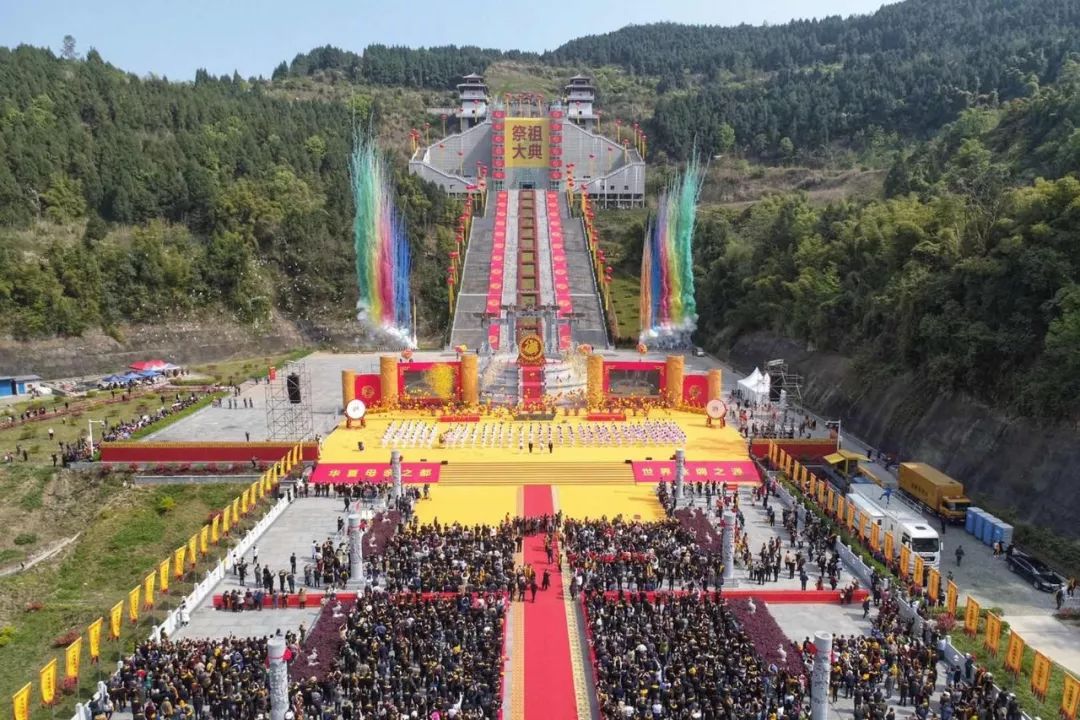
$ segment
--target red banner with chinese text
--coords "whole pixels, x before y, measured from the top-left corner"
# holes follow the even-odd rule
[[[755,464],[750,461],[687,461],[686,481],[712,481],[734,483],[758,483],[759,477]],[[673,482],[675,477],[675,461],[633,461],[632,466],[635,482],[646,483],[662,481]]]
[[[390,463],[356,463],[338,464],[324,463],[317,466],[309,477],[312,484],[346,484],[388,482],[392,480]],[[440,463],[408,463],[402,462],[402,481],[406,484],[438,483]]]

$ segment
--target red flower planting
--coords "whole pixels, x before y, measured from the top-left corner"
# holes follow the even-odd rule
[[[750,612],[750,598],[727,598],[727,604],[742,626],[743,631],[753,644],[760,658],[767,664],[774,664],[779,668],[786,668],[790,674],[797,676],[806,674],[806,669],[801,659],[801,654],[796,650],[793,642],[786,636],[767,609],[764,602],[755,599],[755,612]],[[781,652],[781,647],[786,655],[786,660]]]

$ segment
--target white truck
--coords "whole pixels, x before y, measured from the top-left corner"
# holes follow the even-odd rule
[[[941,541],[938,533],[922,516],[918,511],[905,504],[897,495],[874,484],[852,484],[849,489],[848,499],[871,517],[873,522],[881,526],[883,532],[890,533],[894,539],[894,552],[898,555],[900,544],[907,545],[913,553],[917,553],[929,567],[940,567],[941,557]],[[910,570],[914,570],[914,557],[912,559]]]

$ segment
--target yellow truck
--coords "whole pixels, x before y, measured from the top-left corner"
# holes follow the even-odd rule
[[[968,507],[971,503],[964,493],[963,484],[926,463],[912,463],[900,463],[899,470],[898,487],[905,494],[909,496],[950,523],[964,523]]]

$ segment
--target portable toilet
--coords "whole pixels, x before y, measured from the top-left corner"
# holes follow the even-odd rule
[[[983,544],[990,546],[993,542],[995,528],[999,525],[1000,520],[994,516],[988,513],[986,513],[984,517],[984,522],[980,536]]]
[[[972,534],[975,538],[981,540],[981,537],[986,520],[987,513],[983,510],[979,509],[974,518]]]
[[[1013,526],[999,519],[998,519],[994,527],[992,542],[1000,542],[1005,546],[1009,545],[1012,541]]]
[[[976,518],[976,515],[982,512],[980,508],[974,507],[969,507],[965,517],[965,531],[970,534],[974,534],[974,526]]]

